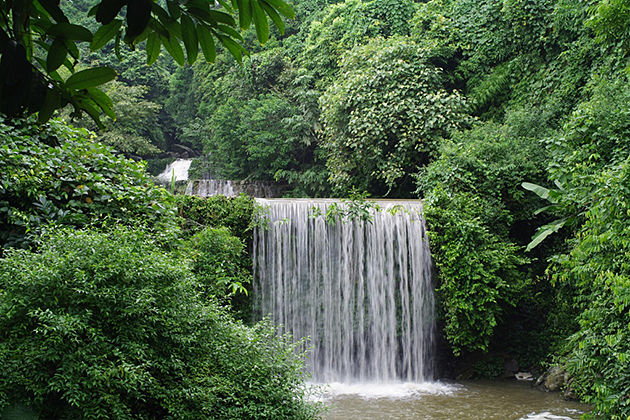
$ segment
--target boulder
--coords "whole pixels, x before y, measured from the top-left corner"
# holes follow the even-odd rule
[[[518,362],[514,359],[505,359],[504,364],[504,370],[503,377],[506,378],[513,378],[515,374],[519,371],[519,366]]]
[[[543,384],[544,388],[548,391],[560,391],[562,387],[568,380],[568,374],[565,369],[561,366],[554,366],[546,373]]]

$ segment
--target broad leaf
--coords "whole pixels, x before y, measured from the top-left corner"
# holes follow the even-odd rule
[[[239,23],[240,27],[244,30],[248,28],[251,24],[252,15],[251,4],[251,0],[237,0],[238,7],[239,11]]]
[[[536,233],[533,237],[531,242],[526,246],[526,252],[528,252],[539,244],[550,235],[556,232],[563,227],[567,219],[565,218],[556,220],[539,228]]]
[[[164,46],[167,51],[180,66],[183,66],[185,63],[185,58],[184,53],[176,37],[171,35],[170,37],[160,37],[161,40]]]
[[[260,2],[260,5],[271,19],[280,32],[281,35],[283,35],[285,31],[285,26],[283,21],[279,14],[270,6],[266,3],[264,2]]]
[[[257,35],[258,41],[262,44],[266,43],[269,37],[269,28],[266,14],[264,12],[260,6],[257,0],[251,0],[253,16],[253,19]]]
[[[214,62],[216,57],[216,48],[214,40],[212,33],[210,29],[204,25],[198,25],[198,33],[200,45],[204,56],[207,62]]]
[[[92,33],[85,27],[64,22],[62,23],[58,23],[50,26],[46,32],[48,35],[54,38],[61,38],[79,41],[83,41],[88,42],[92,41]]]
[[[196,28],[194,23],[190,17],[186,15],[182,15],[181,20],[181,28],[182,36],[188,59],[188,64],[193,64],[197,57],[199,49],[198,43],[197,32]]]
[[[100,49],[105,46],[108,42],[114,38],[118,33],[123,21],[115,19],[110,24],[103,26],[96,31],[92,40],[90,44],[90,50],[95,51]]]
[[[80,89],[84,89],[101,85],[115,79],[116,73],[113,69],[106,67],[98,67],[80,71],[74,74],[67,79],[65,84],[66,88],[79,90]]]
[[[240,63],[242,63],[244,48],[239,44],[234,41],[230,38],[226,36],[218,34],[218,37],[221,42],[230,52],[237,60]]]
[[[264,1],[281,14],[286,17],[291,19],[295,19],[295,13],[292,7],[287,3],[282,0],[259,0]]]
[[[148,65],[155,63],[159,56],[161,48],[161,43],[159,35],[155,32],[151,32],[148,37],[146,46],[147,60]]]
[[[532,183],[526,182],[524,182],[521,184],[524,189],[531,191],[538,195],[541,198],[547,200],[549,197],[549,189],[546,188]]]
[[[105,25],[109,24],[118,14],[125,3],[123,0],[102,0],[98,6],[95,16],[97,21],[98,22]]]
[[[116,120],[116,116],[113,109],[113,105],[112,101],[106,93],[101,90],[97,88],[88,88],[87,90],[90,97],[103,111],[105,114],[113,120]]]
[[[61,94],[57,89],[53,88],[46,88],[46,95],[44,103],[42,107],[38,113],[38,122],[43,123],[49,120],[55,111],[61,107]]]
[[[62,39],[55,39],[52,43],[48,51],[46,62],[46,69],[49,73],[54,71],[62,65],[66,58],[68,51]]]

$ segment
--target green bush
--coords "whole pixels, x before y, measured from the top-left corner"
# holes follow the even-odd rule
[[[450,194],[443,190],[435,189],[427,202],[425,213],[427,219],[432,252],[439,275],[439,285],[437,293],[445,324],[444,333],[455,354],[459,355],[463,351],[488,350],[491,337],[507,306],[514,305],[516,298],[523,288],[524,280],[518,272],[518,266],[526,261],[516,253],[518,248],[495,233],[491,232],[481,219],[492,209],[482,200],[470,194],[460,193]]]
[[[113,150],[94,141],[88,130],[71,128],[57,119],[42,127],[36,125],[33,120],[13,120],[9,122],[0,116],[0,216],[0,243],[2,247],[28,244],[28,234],[36,234],[52,223],[56,224],[76,226],[122,223],[128,225],[145,225],[157,234],[166,235],[176,227],[175,208],[170,194],[154,185],[141,164],[115,154]]]
[[[254,199],[243,194],[237,197],[214,196],[206,198],[187,195],[178,195],[176,199],[182,221],[182,227],[186,235],[193,235],[207,227],[225,227],[230,229],[231,234],[239,238],[247,245],[252,239],[254,223],[254,216],[257,207]]]
[[[239,238],[232,236],[228,228],[222,227],[217,229],[209,228],[203,230],[191,238],[189,242],[189,255],[192,259],[193,263],[192,267],[201,285],[204,295],[219,298],[229,297],[239,293],[247,293],[247,287],[251,280],[251,274],[247,269],[250,257],[244,251],[244,245]]]
[[[250,329],[235,321],[214,303],[202,301],[197,292],[198,284],[186,261],[160,252],[147,235],[119,229],[110,233],[61,230],[43,242],[39,253],[13,249],[0,261],[0,363],[4,371],[0,379],[0,413],[23,408],[34,411],[42,418],[190,419],[213,418],[299,419],[312,417],[314,409],[304,399],[302,363],[288,337],[278,335],[274,328],[265,322]]]
[[[438,270],[439,286],[437,292],[445,321],[444,332],[455,353],[489,349],[494,335],[513,314],[517,304],[536,294],[529,284],[536,273],[536,266],[523,269],[530,260],[524,256],[522,245],[528,242],[536,226],[531,215],[542,203],[534,197],[526,196],[520,184],[526,180],[544,178],[545,161],[541,144],[534,139],[519,135],[517,128],[488,122],[476,125],[472,130],[455,133],[452,139],[441,142],[436,159],[417,175],[419,190],[426,197],[425,210],[432,253]],[[500,345],[502,351],[510,344],[504,340]],[[542,264],[537,271],[545,270]]]

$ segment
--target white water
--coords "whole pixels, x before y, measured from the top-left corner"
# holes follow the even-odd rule
[[[308,361],[313,381],[323,383],[367,384],[383,384],[384,388],[411,387],[404,382],[420,383],[433,379],[432,353],[434,337],[434,302],[431,278],[431,261],[420,202],[399,201],[379,202],[383,210],[373,213],[373,222],[353,221],[330,225],[322,216],[312,217],[314,207],[325,214],[332,200],[272,200],[258,199],[259,203],[268,207],[268,229],[257,229],[254,241],[254,260],[256,308],[259,316],[269,315],[297,338],[310,337],[311,352]],[[405,209],[394,214],[388,212],[395,207]]]
[[[461,389],[460,386],[438,382],[430,382],[416,383],[412,382],[398,383],[343,383],[333,382],[322,387],[322,396],[332,398],[348,395],[357,396],[365,399],[382,398],[399,399],[404,398],[419,397],[423,395],[449,395]]]
[[[164,183],[170,183],[173,177],[175,181],[183,181],[188,180],[188,172],[192,161],[189,159],[177,159],[166,167],[164,171],[157,176],[158,180]]]
[[[255,197],[267,198],[277,196],[281,190],[278,186],[270,182],[260,181],[240,181],[213,179],[203,179],[199,180],[189,181],[186,190],[186,194],[191,195],[195,195],[201,197],[208,197],[218,195],[224,195],[230,197],[236,196],[242,193]]]
[[[216,195],[224,195],[230,197],[236,196],[233,183],[231,180],[202,179],[204,180],[190,181],[187,186],[185,194],[190,195],[195,195],[201,197],[208,197]]]
[[[526,416],[521,418],[521,420],[571,420],[574,418],[570,417],[562,416],[555,415],[549,412],[542,412],[540,413],[531,413]],[[572,410],[578,414],[580,414],[580,412],[576,410]]]

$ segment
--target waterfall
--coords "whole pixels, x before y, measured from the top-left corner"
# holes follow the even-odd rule
[[[188,172],[192,161],[189,159],[177,159],[168,165],[163,172],[158,175],[157,178],[160,182],[169,184],[174,177],[174,181],[183,181],[188,180]]]
[[[431,355],[434,341],[434,305],[431,277],[431,260],[419,201],[379,201],[381,211],[371,210],[372,222],[357,220],[331,224],[316,213],[325,214],[334,200],[274,200],[258,199],[258,203],[267,208],[267,227],[257,228],[254,237],[255,310],[259,317],[268,315],[296,338],[309,337],[310,355],[307,362],[314,380],[318,382],[390,382],[405,381],[420,382],[433,379],[432,359]]]
[[[191,195],[195,195],[201,197],[207,197],[217,195],[224,195],[230,197],[236,196],[234,189],[233,181],[229,180],[204,179],[202,180],[189,181],[186,191],[186,194]]]
[[[216,195],[224,195],[229,197],[236,196],[242,193],[255,197],[267,198],[280,196],[284,186],[270,182],[262,181],[225,180],[217,179],[202,179],[189,181],[186,190],[186,194],[191,195],[195,195],[201,197],[208,197]]]

